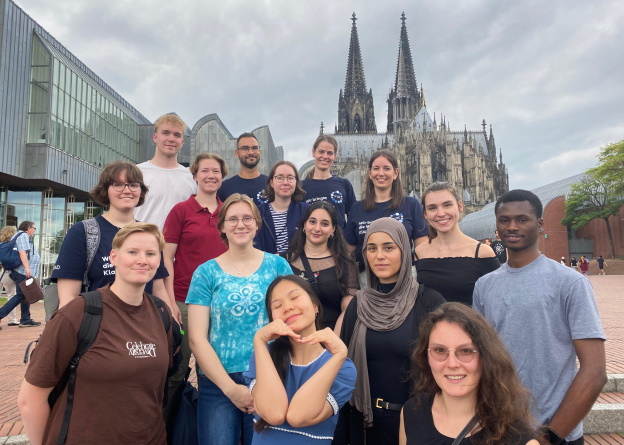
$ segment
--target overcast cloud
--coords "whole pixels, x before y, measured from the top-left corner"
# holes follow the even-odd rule
[[[269,125],[276,145],[284,146],[286,157],[299,165],[311,158],[309,152],[322,120],[331,132],[336,122],[339,89],[344,87],[352,14],[355,10],[368,89],[372,87],[378,130],[386,130],[387,94],[395,78],[401,13],[405,12],[416,78],[423,85],[429,114],[444,114],[452,130],[479,130],[482,118],[492,125],[496,142],[509,169],[510,188],[533,188],[581,172],[596,164],[596,154],[606,144],[624,139],[623,85],[624,3],[613,1],[528,1],[476,0],[420,2],[366,0],[354,2],[272,0],[204,1],[197,0],[159,1],[16,0],[18,5],[152,121],[165,112],[175,111],[191,126],[208,113],[216,113],[234,136],[262,125]]]

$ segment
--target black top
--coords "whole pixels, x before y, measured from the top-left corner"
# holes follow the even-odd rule
[[[504,264],[507,260],[506,250],[506,246],[500,241],[496,240],[494,242],[493,240],[491,247],[494,251],[500,263],[500,264]]]
[[[408,445],[452,445],[455,438],[444,436],[436,429],[433,419],[432,412],[432,407],[434,396],[427,394],[423,394],[419,397],[412,397],[404,404],[404,426]],[[521,433],[513,432],[506,438],[497,442],[498,444],[515,445],[524,445],[529,441],[535,438],[531,431],[524,431]],[[471,436],[465,437],[461,443],[464,445],[478,444],[483,438],[483,432],[479,431]]]
[[[453,301],[463,303],[471,306],[474,287],[477,280],[482,276],[499,268],[500,264],[496,257],[484,258],[478,258],[478,252],[480,245],[478,243],[474,258],[468,257],[429,258],[417,259],[416,266],[418,282],[441,293],[447,302]]]
[[[315,275],[318,288],[318,296],[322,306],[323,317],[322,324],[323,328],[328,327],[334,329],[337,320],[341,312],[341,304],[343,296],[340,290],[338,279],[335,267],[332,268],[319,270]],[[296,267],[291,264],[291,268],[294,274],[306,278],[305,271]]]

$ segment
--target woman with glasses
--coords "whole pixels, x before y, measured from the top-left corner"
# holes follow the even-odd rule
[[[121,228],[135,221],[133,212],[136,207],[142,205],[149,188],[144,185],[142,171],[132,163],[116,161],[104,167],[97,184],[90,193],[95,203],[108,208],[104,214],[96,216],[93,220],[76,223],[69,230],[63,241],[51,278],[58,282],[59,309],[77,297],[83,290],[90,291],[98,289],[115,280],[115,270],[110,258],[113,238]],[[161,257],[161,263],[153,279],[146,284],[146,292],[156,295],[168,304],[175,318],[179,320],[179,311],[165,289],[164,279],[168,274]],[[99,240],[91,265],[87,266],[88,252],[87,242],[92,239]],[[91,238],[86,235],[87,226],[97,233],[97,237]],[[89,222],[95,224],[84,224]]]
[[[368,227],[364,241],[364,258],[368,285],[356,294],[346,311],[340,336],[348,347],[348,355],[353,361],[358,372],[355,389],[351,399],[341,412],[341,417],[334,441],[335,445],[368,443],[379,445],[398,445],[399,439],[400,410],[411,394],[408,380],[412,345],[418,337],[418,327],[424,316],[445,302],[440,294],[417,283],[412,276],[412,257],[409,237],[403,224],[391,218],[379,218]]]
[[[521,384],[517,376],[513,362],[497,333],[485,318],[464,304],[453,302],[444,304],[429,314],[421,324],[418,342],[412,356],[411,379],[415,382],[414,391],[417,395],[406,402],[401,413],[400,444],[451,445],[458,440],[465,444],[481,444],[538,445],[530,412],[529,393]]]
[[[330,203],[319,201],[312,204],[307,210],[299,222],[286,257],[290,264],[294,274],[305,278],[311,283],[323,307],[321,326],[329,327],[339,333],[342,325],[342,315],[353,297],[359,289],[356,266],[338,225],[338,219],[336,209]]]
[[[309,204],[301,202],[305,194],[301,186],[296,168],[291,162],[282,160],[274,164],[268,177],[266,189],[264,193],[268,198],[268,202],[261,204],[259,208],[262,220],[262,225],[255,239],[256,247],[265,252],[276,254],[283,254],[288,250],[289,242],[293,237],[298,223]]]
[[[320,200],[330,202],[337,209],[339,221],[339,227],[344,230],[346,222],[346,216],[350,211],[352,206],[356,201],[355,194],[351,182],[344,178],[333,176],[330,170],[332,165],[336,158],[338,147],[336,139],[331,136],[321,134],[316,140],[313,146],[312,155],[314,159],[315,165],[302,182],[302,188],[306,191],[305,199],[308,204]]]
[[[199,266],[193,275],[187,295],[189,342],[199,368],[198,436],[200,445],[224,445],[251,444],[253,432],[253,402],[242,373],[248,370],[255,332],[269,322],[264,302],[267,288],[276,277],[292,273],[288,264],[282,257],[257,250],[252,243],[261,223],[260,213],[250,197],[235,193],[224,202],[219,212],[217,227],[228,249],[225,253]]]

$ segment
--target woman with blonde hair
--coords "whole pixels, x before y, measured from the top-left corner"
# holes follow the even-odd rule
[[[1,285],[0,289],[4,288],[5,294],[8,302],[16,293],[16,284],[10,277],[9,271],[2,269],[0,280]],[[17,232],[17,227],[13,226],[4,226],[0,232],[0,243],[8,242]],[[14,307],[7,316],[7,326],[19,326],[19,320],[16,318],[15,311]]]

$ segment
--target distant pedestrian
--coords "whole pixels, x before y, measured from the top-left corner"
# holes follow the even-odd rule
[[[576,258],[574,257],[573,256],[570,262],[570,267],[578,271],[578,262]]]
[[[608,266],[608,265],[603,258],[601,254],[597,260],[597,261],[599,268],[599,275],[606,275],[606,274],[604,270],[604,266]]]
[[[567,266],[567,263],[565,257],[561,257],[560,263],[565,266]]]
[[[16,286],[14,281],[10,277],[10,271],[3,269],[0,273],[0,290],[4,288],[7,300],[9,300],[16,294]],[[4,226],[0,232],[0,244],[9,241],[17,232],[17,228],[14,226]],[[8,326],[18,326],[19,322],[16,317],[14,308],[7,317]]]
[[[496,240],[492,242],[491,247],[494,251],[500,263],[500,264],[504,264],[507,260],[507,250],[505,244],[504,245],[499,236],[498,231],[495,231]]]
[[[588,275],[589,263],[588,259],[584,256],[582,256],[580,260],[580,267],[581,271],[584,275]]]

